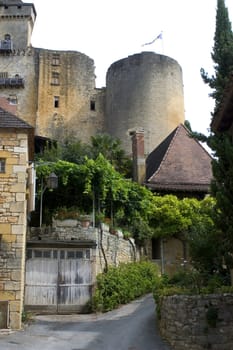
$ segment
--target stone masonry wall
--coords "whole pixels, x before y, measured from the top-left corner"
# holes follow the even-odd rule
[[[41,135],[61,141],[71,137],[81,140],[83,142],[90,142],[90,137],[98,133],[103,132],[104,123],[105,89],[95,89],[94,61],[87,56],[79,52],[71,51],[56,51],[39,49],[39,70],[38,105],[36,131],[37,135]]]
[[[51,240],[58,241],[77,241],[92,241],[96,242],[96,249],[93,249],[94,260],[96,264],[96,274],[103,272],[105,267],[105,263],[104,254],[108,265],[116,266],[120,263],[124,263],[133,262],[139,258],[139,256],[133,239],[127,240],[120,236],[122,234],[116,235],[111,234],[107,225],[103,225],[102,235],[100,229],[94,228],[93,227],[83,228],[78,220],[63,220],[65,221],[55,220],[52,228],[46,228],[41,230],[38,228],[30,228],[30,236],[28,236],[28,240],[32,240],[34,241],[39,239],[39,242],[43,241],[46,245],[46,240],[51,242]]]
[[[183,350],[187,349],[192,350],[201,350],[205,349],[218,350],[233,350],[233,294],[227,294],[219,295],[213,294],[211,295],[185,296],[184,295],[164,297],[159,304],[160,316],[159,326],[162,337],[166,339],[171,345],[174,350]]]
[[[8,302],[9,312],[9,322],[8,326],[13,329],[17,329],[21,328],[21,317],[23,305],[24,277],[25,248],[26,230],[26,170],[28,159],[27,157],[28,147],[27,133],[5,132],[1,130],[0,137],[0,158],[6,159],[6,167],[5,172],[0,173],[0,265],[0,302]]]
[[[107,132],[120,139],[127,154],[131,154],[132,150],[132,145],[129,133],[137,129],[143,129],[145,141],[145,154],[149,154],[152,150],[162,142],[179,124],[184,122],[184,104],[182,74],[182,69],[176,61],[166,56],[156,54],[152,52],[141,52],[143,53],[133,55],[113,63],[108,69],[106,79],[106,124]]]

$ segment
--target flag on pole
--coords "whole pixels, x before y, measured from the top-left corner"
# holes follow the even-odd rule
[[[163,38],[162,31],[157,37],[150,42],[144,44],[141,46],[149,45],[153,44],[156,40],[161,39],[162,41]]]

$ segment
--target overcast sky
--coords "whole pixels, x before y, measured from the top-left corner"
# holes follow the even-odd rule
[[[73,50],[81,52],[95,60],[96,83],[97,87],[105,86],[105,79],[107,70],[112,63],[127,56],[144,51],[152,51],[166,55],[176,60],[181,66],[183,71],[185,114],[185,118],[190,121],[192,129],[207,134],[211,117],[210,113],[213,109],[213,101],[208,95],[211,91],[203,82],[200,76],[200,68],[204,68],[209,74],[213,73],[213,64],[210,54],[212,50],[215,27],[217,0],[97,0],[68,0],[64,1],[46,0],[24,0],[24,2],[33,2],[37,12],[37,17],[32,38],[32,46],[41,48],[61,50]],[[233,0],[224,0],[228,8],[230,20],[233,21]],[[152,45],[142,46],[142,44],[152,41],[163,30],[163,39],[155,41]]]

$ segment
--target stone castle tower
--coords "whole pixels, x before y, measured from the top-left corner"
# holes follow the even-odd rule
[[[151,52],[145,52],[128,57],[112,64],[107,73],[106,88],[96,89],[95,84],[95,76],[94,61],[83,53],[72,51],[56,51],[31,47],[31,37],[36,16],[36,11],[33,3],[24,3],[20,0],[0,0],[0,96],[5,98],[17,107],[17,115],[35,128],[35,136],[61,140],[71,136],[85,142],[89,142],[90,136],[105,132],[120,139],[127,154],[131,153],[131,140],[130,133],[136,129],[143,129],[145,136],[145,154],[149,153],[180,123],[184,123],[184,103],[183,94],[182,71],[178,63],[169,57]]]

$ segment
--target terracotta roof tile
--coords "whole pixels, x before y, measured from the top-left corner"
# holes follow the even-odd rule
[[[201,191],[208,192],[212,177],[211,156],[198,141],[191,137],[189,131],[181,124],[148,156],[146,163],[146,185],[151,188],[168,190],[197,191]]]
[[[32,129],[32,126],[31,126],[27,123],[21,119],[7,111],[1,108],[0,109],[0,128],[19,128],[28,129]]]

